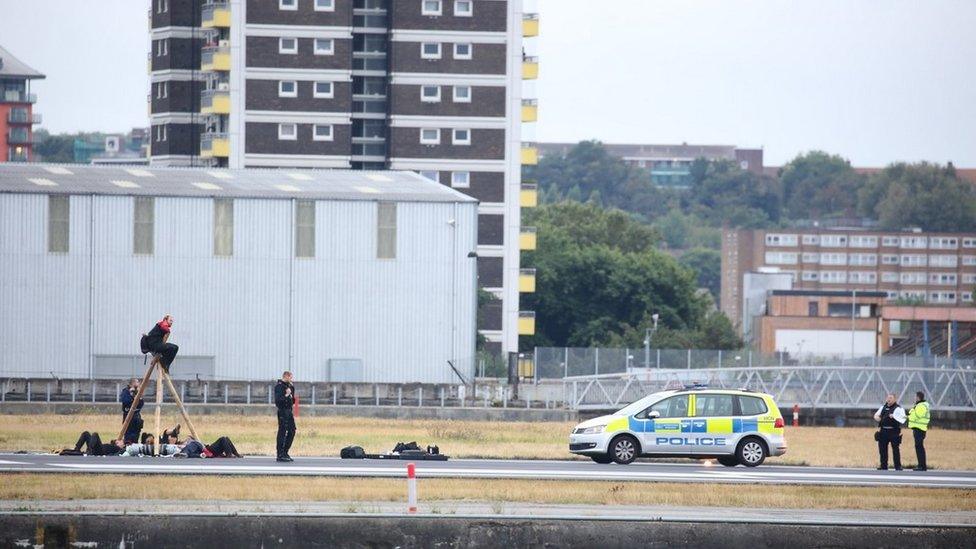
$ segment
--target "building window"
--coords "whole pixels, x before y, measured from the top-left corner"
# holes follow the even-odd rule
[[[63,195],[49,195],[48,200],[48,251],[54,253],[68,253],[69,247],[70,207],[69,196]]]
[[[956,292],[930,292],[928,297],[928,301],[932,303],[941,303],[945,304],[950,303],[956,303]]]
[[[976,256],[966,255],[967,256],[962,256],[962,264],[965,266],[976,266]]]
[[[900,283],[906,285],[925,285],[927,280],[927,276],[925,272],[909,272],[905,273],[900,273]]]
[[[296,11],[298,8],[297,4],[297,0],[279,0],[279,9],[282,10]]]
[[[882,255],[882,265],[895,265],[899,264],[899,256],[890,254]]]
[[[440,102],[440,86],[428,86],[424,85],[426,86],[421,86],[421,98],[422,102],[433,103]]]
[[[976,238],[965,238],[962,240],[962,244],[964,248],[976,248]]]
[[[820,263],[824,265],[847,265],[847,254],[843,253],[820,253]]]
[[[932,237],[929,241],[929,247],[932,249],[958,249],[958,239],[953,237]]]
[[[452,172],[451,183],[452,187],[457,188],[469,188],[470,184],[470,172],[462,171]]]
[[[420,143],[426,145],[440,145],[440,129],[424,128],[420,130]]]
[[[315,201],[311,200],[298,200],[296,204],[295,247],[295,253],[296,257],[305,258],[315,258]]]
[[[469,17],[473,16],[473,4],[472,0],[455,0],[454,5],[454,15],[461,17]]]
[[[313,135],[313,140],[318,141],[333,141],[333,127],[331,124],[321,125],[317,124],[312,127],[314,128]]]
[[[214,199],[214,256],[233,256],[234,211],[232,199]]]
[[[133,253],[151,255],[154,251],[154,198],[150,197],[136,197],[134,201],[134,208]]]
[[[878,240],[876,236],[852,235],[850,238],[850,247],[867,248],[873,248],[877,247]]]
[[[961,301],[966,302],[972,302],[973,300],[973,293],[971,292],[963,292],[961,295]]]
[[[431,171],[423,170],[418,172],[421,176],[426,178],[432,181],[439,183],[440,179],[439,178],[439,171]]]
[[[808,304],[808,317],[819,317],[819,306],[818,302],[814,301],[810,301]]]
[[[849,265],[856,266],[873,266],[877,265],[877,254],[849,254]]]
[[[822,283],[846,283],[847,279],[847,273],[843,271],[821,271],[820,276]]]
[[[964,284],[976,284],[976,274],[963,274],[962,279]]]
[[[441,44],[432,42],[425,42],[421,44],[421,59],[441,59]]]
[[[324,39],[316,38],[314,41],[314,55],[334,55],[334,39]]]
[[[819,244],[819,235],[814,235],[806,234],[802,236],[802,243],[805,245],[815,245]]]
[[[847,235],[821,235],[820,239],[820,243],[821,247],[847,247]]]
[[[798,254],[786,252],[765,252],[765,262],[770,265],[797,264]]]
[[[468,43],[455,43],[453,47],[454,51],[454,58],[461,60],[468,60],[472,59],[472,44]]]
[[[279,97],[293,98],[297,97],[297,81],[280,81],[278,93]]]
[[[165,125],[156,125],[156,142],[163,142],[167,141],[167,129]]]
[[[814,253],[807,252],[802,254],[802,262],[805,263],[814,263],[814,264],[819,262],[819,253]]]
[[[320,81],[314,83],[314,91],[313,96],[316,98],[330,98],[334,97],[334,91],[332,82]]]
[[[435,16],[440,16],[442,13],[442,4],[441,0],[423,0],[422,7],[422,15]]]
[[[875,284],[877,281],[877,274],[874,272],[850,272],[848,275],[848,282],[858,284]]]
[[[452,141],[454,145],[471,145],[471,131],[468,129],[454,129],[453,132]]]
[[[898,236],[882,236],[882,246],[887,247],[897,247],[900,241]]]
[[[767,246],[796,246],[798,241],[797,235],[793,234],[766,234],[765,241]]]
[[[946,267],[956,267],[958,263],[958,256],[952,255],[931,255],[929,258],[929,266]]]
[[[954,273],[929,273],[929,284],[936,285],[950,285],[955,286],[957,283],[957,275]]]
[[[158,0],[157,5],[157,13],[164,13],[168,12],[168,0]]]
[[[453,86],[453,101],[457,103],[471,103],[471,86]]]
[[[900,248],[919,249],[923,249],[927,248],[927,237],[912,236],[910,237],[901,237],[900,242]]]
[[[168,82],[159,82],[156,86],[156,99],[162,99],[168,97]]]
[[[314,0],[314,11],[334,11],[335,7],[334,0]]]
[[[886,271],[882,273],[882,282],[893,283],[898,282],[899,278],[898,273],[894,272]]]
[[[377,259],[396,259],[397,222],[397,212],[395,203],[382,202],[377,204]]]
[[[297,140],[297,125],[293,123],[282,123],[278,125],[278,136],[279,140]]]
[[[156,41],[156,56],[160,57],[168,55],[168,39],[163,39]]]
[[[923,255],[901,255],[901,266],[906,267],[923,267],[927,265],[927,256]]]
[[[819,273],[816,271],[803,271],[801,275],[801,281],[815,281],[819,280]]]
[[[279,54],[297,54],[298,52],[297,38],[287,38],[283,37],[279,39]]]

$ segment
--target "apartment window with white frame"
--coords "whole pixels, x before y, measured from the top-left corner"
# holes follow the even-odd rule
[[[972,302],[973,300],[973,293],[971,292],[962,292],[961,295],[961,301],[966,302]]]
[[[894,291],[888,290],[887,292],[886,290],[886,295],[887,299],[892,300],[896,299],[900,296],[898,291]]]
[[[956,273],[929,273],[929,284],[936,285],[956,285],[958,278]]]
[[[454,5],[454,15],[460,17],[469,17],[473,16],[473,0],[455,0]]]
[[[812,263],[814,264],[819,263],[819,253],[811,252],[806,252],[802,254],[802,263]]]
[[[426,145],[440,145],[440,129],[432,128],[422,128],[420,131],[420,143]]]
[[[847,253],[820,253],[820,263],[823,265],[847,265]]]
[[[878,240],[876,236],[858,235],[852,235],[850,238],[850,247],[865,248],[873,248],[877,247]]]
[[[875,284],[877,281],[877,273],[865,271],[848,272],[848,282],[855,284]]]
[[[802,237],[802,243],[805,245],[815,245],[819,244],[819,235],[811,234],[803,234]]]
[[[929,266],[946,267],[956,267],[958,264],[958,256],[952,255],[929,255]]]
[[[928,297],[928,301],[932,303],[956,303],[956,292],[930,292]]]
[[[417,173],[423,177],[435,182],[440,182],[440,175],[438,171],[421,170]]]
[[[456,103],[471,103],[471,86],[453,86],[453,101]]]
[[[289,140],[293,141],[297,140],[297,125],[293,123],[280,123],[278,126],[278,136],[279,140]]]
[[[923,255],[901,255],[901,266],[906,267],[923,267],[927,265],[927,256]]]
[[[794,234],[766,234],[765,241],[767,246],[796,246],[798,241],[798,236]]]
[[[452,172],[451,179],[451,183],[452,187],[457,188],[468,188],[470,185],[470,172],[464,171],[456,171]]]
[[[334,55],[334,47],[335,43],[334,39],[328,38],[330,39],[316,38],[314,41],[314,55]]]
[[[313,94],[314,98],[334,98],[334,91],[333,82],[329,81],[318,81],[314,83]]]
[[[964,284],[976,284],[976,274],[963,274],[962,276],[962,280]]]
[[[329,124],[315,124],[313,127],[313,141],[333,141],[333,125]]]
[[[819,272],[815,271],[803,271],[801,277],[802,281],[819,281]]]
[[[967,266],[976,266],[976,256],[968,255],[964,255],[966,256],[962,256],[962,265]]]
[[[902,291],[899,296],[906,299],[925,299],[926,295],[924,291],[918,291],[914,290],[912,291]]]
[[[843,271],[821,271],[820,274],[821,282],[824,283],[834,284],[835,283],[846,283],[847,279],[847,273]]]
[[[156,42],[156,56],[160,57],[164,56],[168,54],[168,39],[162,39],[157,41]]]
[[[908,236],[900,238],[900,248],[917,249],[923,249],[927,248],[927,237],[919,236]]]
[[[765,263],[772,265],[788,265],[797,264],[798,254],[789,252],[771,252],[767,251],[765,254]]]
[[[965,248],[976,248],[976,238],[963,238],[962,241],[962,246]]]
[[[897,283],[899,279],[899,274],[895,272],[887,271],[883,271],[881,274],[881,278],[882,282],[891,283]]]
[[[471,129],[453,129],[452,142],[455,145],[471,145]]]
[[[899,256],[891,254],[883,254],[882,257],[882,265],[899,265]]]
[[[293,55],[298,53],[298,39],[291,37],[283,37],[279,39],[279,54],[288,54]]]
[[[440,102],[441,98],[441,90],[440,86],[432,85],[421,86],[421,102],[434,103]]]
[[[882,236],[882,246],[887,247],[897,247],[900,241],[898,236]]]
[[[442,50],[441,43],[430,42],[421,43],[421,59],[441,59],[442,56],[441,51]]]
[[[907,285],[925,285],[927,282],[927,274],[924,272],[908,272],[904,273],[900,273],[900,283]]]
[[[298,0],[279,0],[279,10],[297,11],[298,7]]]
[[[455,59],[462,60],[468,60],[472,59],[473,55],[473,47],[471,43],[455,43],[453,46],[453,55]]]
[[[442,15],[442,0],[423,0],[422,5],[422,15],[433,16],[438,16]]]
[[[287,98],[296,98],[298,94],[297,93],[297,81],[279,81],[278,97]]]
[[[820,243],[821,247],[847,247],[847,235],[821,235],[820,239]]]
[[[877,254],[849,254],[849,265],[856,266],[873,266],[877,265]]]
[[[314,11],[335,11],[335,0],[314,0]]]
[[[958,239],[954,237],[931,237],[929,241],[929,249],[958,249]]]

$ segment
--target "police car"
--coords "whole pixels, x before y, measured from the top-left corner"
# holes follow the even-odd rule
[[[758,466],[769,456],[784,455],[787,449],[784,433],[784,420],[771,395],[745,390],[730,390],[694,387],[653,393],[612,414],[591,419],[576,426],[570,436],[570,452],[590,457],[597,463],[629,464],[639,457],[685,457],[695,459],[715,459],[724,466],[744,465],[748,467]]]

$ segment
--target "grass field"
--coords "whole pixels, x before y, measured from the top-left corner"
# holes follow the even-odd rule
[[[933,511],[976,511],[976,491],[943,489],[792,486],[724,485],[700,484],[693,491],[683,484],[585,481],[482,480],[419,479],[418,483],[419,501],[449,510],[450,501],[616,505],[713,506],[750,508],[855,509]],[[405,481],[401,479],[357,479],[310,477],[252,477],[246,482],[228,482],[228,477],[157,475],[142,476],[102,475],[94,483],[91,476],[67,474],[52,475],[10,474],[0,484],[0,500],[12,501],[118,499],[150,500],[173,499],[174,490],[159,490],[160,486],[181,487],[179,493],[192,499],[192,494],[205,494],[210,501],[299,501],[386,502],[404,501],[406,493]]]
[[[572,459],[566,448],[572,423],[547,423],[429,420],[395,420],[348,417],[299,417],[297,437],[291,453],[295,456],[327,455],[336,457],[343,446],[361,445],[369,452],[389,451],[397,441],[416,441],[419,445],[437,444],[445,454],[459,458]],[[785,456],[771,459],[767,463],[826,466],[875,467],[877,463],[877,446],[873,439],[873,428],[798,427],[786,429],[789,450]],[[118,415],[0,415],[0,451],[49,451],[73,445],[82,430],[98,431],[106,441],[116,436],[120,423]],[[223,435],[230,436],[242,453],[274,455],[276,420],[270,413],[268,417],[219,415],[196,417],[195,424],[207,443]],[[934,428],[926,440],[930,469],[976,469],[976,431],[947,431]],[[914,450],[910,432],[904,431],[903,465],[914,464]],[[152,425],[152,414],[144,414],[146,425]],[[174,425],[176,417],[164,418],[164,424]]]

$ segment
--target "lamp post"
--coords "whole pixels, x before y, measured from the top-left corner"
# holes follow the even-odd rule
[[[645,338],[643,342],[645,349],[645,368],[649,368],[650,350],[650,344],[652,335],[657,329],[659,317],[658,313],[652,314],[653,328],[649,328],[645,330]]]

